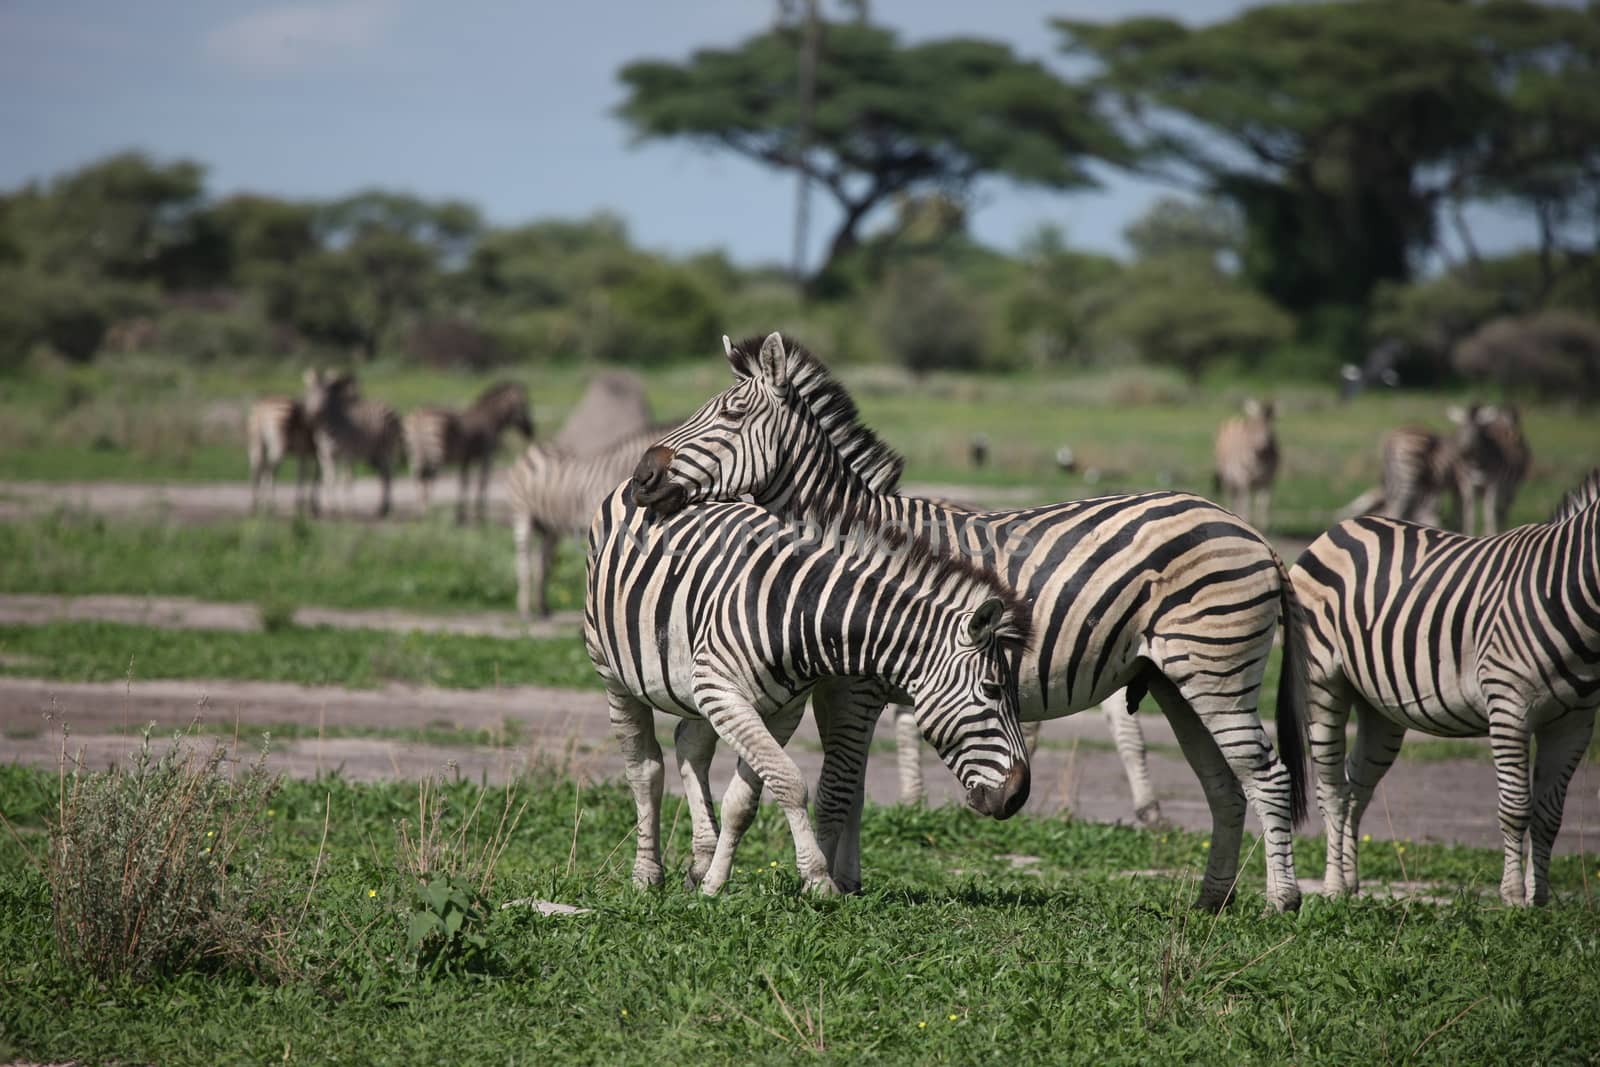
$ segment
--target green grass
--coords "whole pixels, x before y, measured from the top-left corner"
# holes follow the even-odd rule
[[[263,633],[198,630],[169,630],[105,622],[62,622],[33,626],[0,624],[0,655],[22,658],[14,665],[0,666],[0,673],[72,682],[167,679],[224,679],[372,688],[392,682],[465,689],[531,684],[592,689],[600,684],[579,637],[516,640],[446,634],[428,634],[320,627],[294,627]]]
[[[800,898],[784,822],[769,808],[758,818],[725,897],[707,902],[674,884],[686,859],[687,821],[674,797],[665,808],[674,885],[641,894],[627,885],[632,807],[624,787],[578,788],[560,777],[536,778],[491,896],[499,902],[528,895],[593,908],[591,915],[540,917],[522,909],[496,911],[486,928],[491,958],[479,973],[418,974],[405,963],[402,905],[407,889],[393,868],[395,821],[416,810],[414,784],[353,785],[337,779],[289,783],[274,801],[266,845],[285,881],[281,896],[294,954],[314,977],[271,983],[233,974],[181,975],[105,988],[65,971],[52,944],[47,889],[23,853],[42,849],[41,821],[55,801],[53,773],[0,767],[0,806],[22,839],[0,834],[0,1058],[198,1064],[278,1062],[616,1064],[791,1062],[811,1049],[819,1062],[952,1063],[1586,1063],[1600,1046],[1600,922],[1594,857],[1557,859],[1557,903],[1539,911],[1509,911],[1478,895],[1498,884],[1498,854],[1418,845],[1368,849],[1363,874],[1375,880],[1408,876],[1442,883],[1450,903],[1308,900],[1298,916],[1263,916],[1261,853],[1253,851],[1235,907],[1217,919],[1189,910],[1202,839],[1023,815],[1000,824],[954,809],[867,808],[863,833],[867,892],[845,901]],[[458,812],[471,806],[477,787],[459,782],[446,789]],[[1303,874],[1318,867],[1319,842],[1306,838],[1297,853]],[[1041,858],[1025,872],[1005,858],[1012,853]],[[327,817],[326,856],[315,862]]]
[[[393,608],[432,611],[513,610],[516,596],[510,531],[498,525],[460,529],[442,522],[357,524],[255,519],[191,525],[162,521],[116,521],[64,512],[0,524],[0,593],[101,594],[188,596],[209,600],[347,608]],[[582,607],[584,566],[582,546],[574,540],[562,545],[551,577],[550,598],[554,611]]]
[[[1445,408],[1469,394],[1371,392],[1349,405],[1338,404],[1332,387],[1218,380],[1194,388],[1163,371],[1047,372],[983,376],[940,374],[915,383],[888,368],[841,368],[869,423],[908,457],[907,480],[1039,487],[1039,499],[1057,499],[1162,485],[1211,492],[1211,441],[1219,421],[1235,412],[1246,393],[1276,398],[1283,463],[1275,503],[1274,530],[1306,537],[1322,532],[1333,512],[1378,481],[1378,442],[1385,431],[1406,423],[1446,429]],[[244,411],[256,395],[298,391],[298,366],[187,367],[151,356],[0,379],[0,479],[242,480],[246,474],[243,435]],[[1513,522],[1539,521],[1600,456],[1590,414],[1555,406],[1527,406],[1523,415],[1534,458],[1532,474],[1512,509]],[[363,373],[364,391],[404,409],[424,403],[463,403],[489,378],[379,365]],[[657,417],[681,417],[729,382],[719,354],[646,374]],[[565,365],[507,372],[530,381],[541,436],[558,428],[594,368]],[[1070,444],[1097,481],[1057,472],[1052,458],[1061,444]],[[991,466],[974,472],[966,458],[970,435],[980,430],[991,437]]]

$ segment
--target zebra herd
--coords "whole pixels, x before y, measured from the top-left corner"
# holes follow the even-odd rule
[[[735,381],[678,426],[651,426],[584,453],[561,443],[529,443],[508,471],[521,615],[547,614],[546,578],[559,540],[588,532],[584,643],[604,686],[637,809],[636,883],[663,881],[659,826],[664,764],[653,712],[677,716],[675,752],[693,823],[689,883],[709,893],[723,887],[762,790],[769,788],[789,821],[802,880],[812,892],[853,891],[861,886],[859,829],[868,749],[882,708],[897,704],[903,794],[920,788],[917,735],[931,743],[981,813],[1005,819],[1025,802],[1038,722],[1099,707],[1112,727],[1143,822],[1160,819],[1135,710],[1148,695],[1167,718],[1211,808],[1212,835],[1197,905],[1220,909],[1234,894],[1247,806],[1262,823],[1269,903],[1281,911],[1299,907],[1292,837],[1314,790],[1327,829],[1326,890],[1355,892],[1360,818],[1408,729],[1450,737],[1489,736],[1495,764],[1505,853],[1501,895],[1509,904],[1543,903],[1567,785],[1589,742],[1600,697],[1600,470],[1548,522],[1499,533],[1530,454],[1514,409],[1491,405],[1453,411],[1454,434],[1401,429],[1384,441],[1384,480],[1288,568],[1262,536],[1279,456],[1271,405],[1251,404],[1216,437],[1217,486],[1234,510],[1187,493],[1160,490],[988,513],[896,492],[904,460],[863,424],[853,399],[817,358],[776,333],[723,347]],[[325,469],[362,458],[387,478],[402,439],[418,480],[460,464],[457,519],[465,520],[468,464],[477,464],[480,520],[488,465],[504,428],[533,431],[521,386],[493,386],[464,414],[425,408],[401,420],[385,405],[361,401],[349,376],[307,372],[305,398],[262,401],[250,414],[252,477],[259,491],[289,454]],[[783,751],[809,697],[825,752],[811,822],[804,779]],[[1282,647],[1274,742],[1257,711],[1273,643]],[[719,739],[738,755],[738,769],[717,810],[706,772]],[[1447,495],[1458,495],[1465,534],[1435,528]],[[1480,506],[1486,537],[1470,536]]]
[[[1269,902],[1282,911],[1299,906],[1291,829],[1306,812],[1308,746],[1316,762],[1318,799],[1328,828],[1328,891],[1353,892],[1360,814],[1407,728],[1457,737],[1488,734],[1495,756],[1506,857],[1501,897],[1512,904],[1545,902],[1549,856],[1569,780],[1589,740],[1600,695],[1600,470],[1548,522],[1481,539],[1376,516],[1346,519],[1320,538],[1291,570],[1241,518],[1189,493],[1149,492],[1001,512],[970,512],[893,493],[901,461],[861,423],[852,401],[815,358],[777,334],[724,347],[736,382],[644,452],[631,479],[614,489],[592,523],[584,635],[621,735],[640,820],[636,881],[662,880],[656,841],[661,754],[647,725],[651,708],[679,716],[680,762],[696,825],[690,881],[717,890],[762,784],[771,785],[789,817],[806,886],[825,891],[859,886],[859,817],[870,724],[886,701],[911,697],[920,728],[960,776],[981,745],[998,774],[1014,724],[1079,712],[1118,694],[1129,712],[1153,695],[1205,789],[1214,824],[1198,905],[1218,909],[1233,895],[1246,804],[1263,823]],[[950,595],[976,599],[974,571],[997,596],[1010,591],[1017,630],[999,703],[926,692],[883,675],[882,662],[853,648],[890,646],[919,661],[948,653]],[[778,756],[807,688],[825,746],[814,849],[797,808],[793,765]],[[850,548],[852,534],[876,544],[886,530],[908,540],[907,558],[962,561],[962,581],[937,571],[890,595],[880,584],[902,576],[887,558]],[[718,829],[701,768],[714,734],[741,756]],[[1256,711],[1268,652],[1281,629],[1284,665],[1276,698],[1276,748]],[[980,812],[1009,815],[1015,794],[996,810],[992,794],[968,794]],[[737,500],[744,538],[733,547],[723,535]],[[1354,752],[1345,757],[1345,722],[1353,707],[1358,721]],[[1529,740],[1540,740],[1529,782]],[[975,738],[954,731],[986,724]],[[970,606],[969,628],[985,616]]]

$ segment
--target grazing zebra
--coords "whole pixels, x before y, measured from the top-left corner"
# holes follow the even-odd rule
[[[1228,512],[1199,497],[1170,491],[1117,496],[1011,511],[968,513],[923,500],[877,493],[860,475],[870,464],[850,459],[831,443],[814,406],[789,385],[798,373],[826,375],[814,358],[774,334],[727,350],[738,381],[643,455],[632,483],[638,501],[666,516],[699,501],[749,495],[759,504],[788,515],[806,507],[827,515],[866,513],[879,523],[895,523],[950,553],[971,556],[1014,588],[1031,604],[1037,643],[1018,663],[1019,711],[1025,721],[1058,717],[1094,706],[1122,688],[1132,688],[1129,704],[1153,692],[1204,787],[1213,816],[1213,839],[1198,904],[1219,909],[1231,896],[1237,871],[1247,797],[1264,827],[1268,899],[1281,910],[1297,908],[1300,894],[1292,869],[1292,827],[1307,805],[1302,727],[1302,654],[1292,626],[1293,594],[1282,564],[1259,534]],[[1256,712],[1263,672],[1279,623],[1284,623],[1286,665],[1278,695],[1279,742],[1285,759],[1279,760]],[[826,761],[818,806],[826,789],[860,785],[830,781]]]
[[[712,504],[665,519],[647,513],[625,482],[604,501],[589,532],[585,643],[606,688],[612,725],[620,740],[638,815],[635,884],[658,884],[663,878],[659,842],[662,760],[651,709],[681,716],[675,747],[690,804],[694,858],[688,879],[713,895],[727,882],[738,837],[749,827],[763,783],[785,812],[795,843],[797,864],[807,891],[837,893],[826,852],[807,817],[805,778],[782,748],[797,725],[808,693],[821,682],[838,687],[830,707],[854,709],[847,719],[818,720],[827,745],[846,727],[867,744],[877,712],[891,695],[915,701],[920,728],[964,786],[971,807],[994,818],[1008,818],[1025,802],[1029,787],[1028,763],[1017,716],[1014,664],[1029,641],[1028,610],[999,579],[964,561],[944,557],[863,517],[819,537],[752,504]],[[719,836],[709,794],[709,762],[717,738],[731,745],[741,761],[722,808],[726,830]]]
[[[305,371],[305,411],[312,429],[321,468],[336,486],[342,467],[346,505],[353,485],[355,461],[365,462],[376,470],[381,480],[381,499],[377,515],[385,518],[391,510],[391,484],[402,436],[401,421],[393,408],[383,402],[359,398],[354,376],[348,373],[332,374],[319,369]]]
[[[1508,405],[1474,405],[1467,408],[1452,408],[1448,416],[1458,425],[1456,471],[1461,502],[1462,532],[1471,535],[1481,507],[1483,533],[1493,536],[1504,527],[1511,503],[1527,472],[1530,461],[1530,450],[1523,434],[1517,409]]]
[[[296,458],[296,511],[308,508],[313,516],[319,511],[318,488],[320,480],[316,447],[310,423],[301,400],[290,397],[276,396],[261,399],[250,407],[247,422],[247,438],[252,494],[252,511],[260,510],[261,490],[264,482],[268,511],[274,508],[276,475],[285,456]]]
[[[1311,742],[1327,836],[1326,886],[1330,893],[1356,891],[1360,819],[1376,787],[1396,757],[1407,728],[1449,737],[1489,736],[1497,775],[1505,859],[1500,894],[1509,905],[1546,902],[1551,847],[1560,827],[1567,784],[1591,738],[1600,689],[1600,471],[1595,471],[1547,523],[1525,526],[1494,537],[1476,538],[1375,516],[1344,520],[1310,545],[1290,574],[1306,615]],[[1346,756],[1346,724],[1353,706],[1357,723],[1354,747]],[[1524,877],[1524,836],[1531,836],[1531,867]],[[1538,742],[1529,789],[1529,738]]]
[[[1216,490],[1226,494],[1230,510],[1263,531],[1267,529],[1272,487],[1279,463],[1279,452],[1274,425],[1275,412],[1271,402],[1262,403],[1250,398],[1245,403],[1242,415],[1227,420],[1220,426],[1214,444]]]
[[[549,616],[548,579],[560,539],[586,535],[597,509],[611,491],[628,479],[641,451],[671,427],[659,426],[639,431],[592,455],[580,455],[553,444],[533,443],[524,450],[507,473],[506,480],[512,515],[517,577],[517,610],[524,621],[531,619],[536,587],[539,616]],[[536,556],[531,545],[536,534],[541,542]]]
[[[489,475],[503,432],[513,427],[530,441],[534,433],[527,390],[520,382],[501,381],[485,389],[468,409],[462,412],[430,407],[415,409],[403,418],[403,430],[409,465],[417,484],[424,514],[428,509],[432,481],[445,466],[459,466],[456,523],[465,524],[467,487],[471,468],[477,467],[476,519],[481,523],[486,518]]]

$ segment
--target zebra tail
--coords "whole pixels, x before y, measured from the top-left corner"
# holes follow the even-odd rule
[[[1307,732],[1307,651],[1304,636],[1304,613],[1281,560],[1276,560],[1280,577],[1283,614],[1283,655],[1276,711],[1278,752],[1290,775],[1291,811],[1293,825],[1298,826],[1306,819],[1308,812],[1308,775],[1306,755],[1309,748]]]

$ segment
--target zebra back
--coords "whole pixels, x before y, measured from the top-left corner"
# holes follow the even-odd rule
[[[534,437],[534,427],[530,411],[530,401],[527,389],[521,382],[506,380],[492,384],[480,393],[473,403],[462,415],[463,427],[469,439],[486,438],[491,447],[498,442],[499,435],[506,429],[515,428],[527,439]]]
[[[423,407],[407,412],[402,421],[402,428],[409,465],[416,476],[426,478],[434,475],[450,462],[459,462],[460,414],[447,409],[430,407]]]
[[[1592,468],[1579,485],[1566,493],[1549,521],[1554,524],[1569,519],[1600,500],[1600,467]]]
[[[297,397],[273,396],[259,399],[250,407],[247,419],[247,440],[253,466],[259,462],[274,462],[285,456],[308,458],[316,455],[311,426],[302,403]]]
[[[387,403],[361,397],[355,377],[347,372],[335,374],[314,370],[306,373],[307,389],[304,406],[314,432],[319,440],[325,442],[336,460],[361,460],[383,469],[392,466],[402,442],[403,432],[399,414]]]
[[[1235,491],[1263,488],[1270,485],[1275,476],[1279,455],[1274,426],[1275,412],[1272,404],[1251,400],[1246,402],[1243,413],[1226,421],[1220,426],[1214,443],[1215,479],[1218,488]]]
[[[609,494],[631,475],[641,453],[673,425],[646,428],[618,441],[598,453],[583,455],[551,443],[534,442],[525,448],[507,472],[506,485],[515,520],[561,536],[586,534],[597,509]]]

